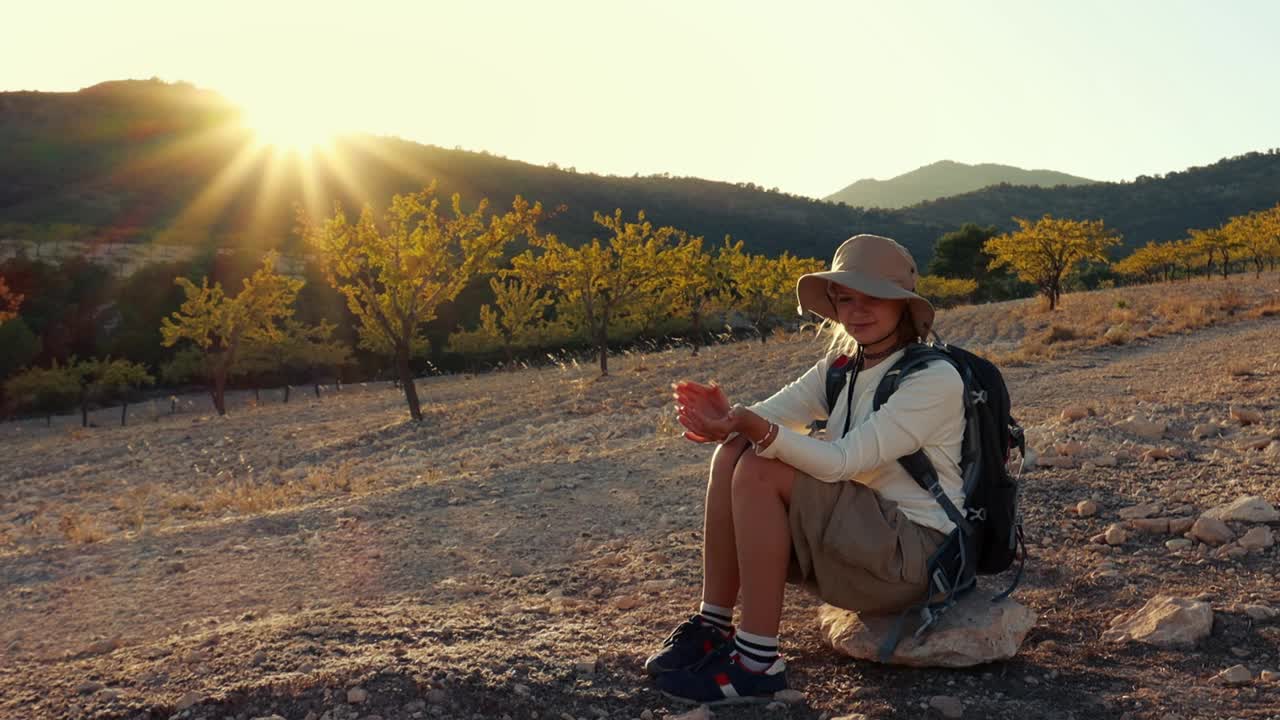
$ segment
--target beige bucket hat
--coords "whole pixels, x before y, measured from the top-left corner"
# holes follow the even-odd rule
[[[935,312],[930,302],[914,292],[918,275],[916,264],[909,251],[892,239],[870,234],[859,234],[843,242],[836,250],[830,271],[807,274],[799,277],[796,290],[800,314],[809,311],[838,322],[837,314],[827,294],[827,283],[832,282],[876,297],[890,299],[907,299],[912,319],[920,339],[927,339],[932,328]]]

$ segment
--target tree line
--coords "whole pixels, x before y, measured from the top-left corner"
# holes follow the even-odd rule
[[[175,308],[155,319],[154,344],[172,353],[162,362],[140,358],[58,358],[31,364],[41,351],[41,338],[31,339],[22,316],[29,302],[39,307],[39,294],[18,292],[0,274],[0,370],[10,376],[3,386],[5,400],[14,410],[48,415],[79,405],[85,425],[92,403],[121,402],[124,424],[129,401],[158,379],[167,384],[203,383],[218,414],[225,414],[228,385],[257,388],[264,379],[306,377],[319,397],[322,377],[340,378],[360,354],[379,358],[392,368],[413,420],[424,419],[413,378],[438,345],[459,356],[498,358],[509,364],[524,356],[573,345],[590,348],[607,376],[610,344],[639,337],[688,337],[695,355],[707,332],[734,324],[750,327],[762,342],[777,325],[797,322],[794,291],[796,277],[825,268],[826,260],[750,253],[728,234],[718,245],[679,227],[655,224],[644,213],[592,213],[598,236],[575,248],[544,228],[554,213],[517,195],[507,210],[491,210],[487,198],[466,210],[458,193],[441,199],[434,183],[418,191],[394,196],[381,215],[367,204],[351,216],[338,204],[330,215],[317,220],[299,210],[297,234],[310,255],[309,277],[317,277],[343,306],[298,300],[310,283],[278,269],[279,255],[269,251],[234,293],[208,276],[143,275],[145,280],[163,280],[180,295]],[[1185,240],[1150,245],[1114,265],[1108,255],[1122,237],[1099,220],[1015,218],[1016,232],[969,224],[942,237],[917,290],[940,306],[1040,292],[1055,309],[1064,291],[1087,278],[1171,279],[1174,273],[1251,262],[1257,271],[1280,257],[1280,205],[1272,209],[1235,217],[1216,229],[1191,231]],[[450,323],[449,332],[429,337],[423,330],[476,286],[488,290],[471,323]],[[73,321],[67,333],[86,329]]]

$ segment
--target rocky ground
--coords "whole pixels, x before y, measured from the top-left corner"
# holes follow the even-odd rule
[[[702,492],[709,449],[680,439],[670,410],[669,384],[682,377],[718,379],[737,400],[761,398],[811,364],[819,348],[801,333],[770,342],[713,347],[694,360],[686,350],[615,357],[608,378],[577,364],[421,382],[426,422],[409,424],[399,392],[385,386],[358,387],[251,406],[241,397],[226,419],[157,407],[133,412],[135,426],[77,429],[68,420],[0,425],[0,718],[383,718],[656,718],[690,712],[653,690],[640,662],[698,599]],[[1197,331],[1061,353],[1006,369],[1017,416],[1028,429],[1037,461],[1024,469],[1026,527],[1032,557],[1017,597],[1040,616],[1015,659],[961,670],[889,668],[839,655],[822,638],[815,599],[790,590],[781,634],[796,693],[771,705],[714,711],[719,717],[979,717],[1280,718],[1280,551],[1274,543],[1280,483],[1280,318],[1242,313]],[[1010,345],[1047,322],[1028,307],[1003,305],[944,312],[937,325],[972,346]],[[1248,297],[1275,299],[1273,275]],[[1131,617],[1149,604],[1159,622]]]

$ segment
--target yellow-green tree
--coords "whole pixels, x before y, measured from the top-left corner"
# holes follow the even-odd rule
[[[1117,273],[1133,277],[1141,277],[1150,282],[1161,278],[1168,281],[1176,264],[1178,251],[1173,243],[1158,243],[1150,240],[1146,245],[1133,251],[1130,255],[1115,264],[1114,269]]]
[[[532,239],[532,243],[540,253],[529,250],[513,259],[513,273],[528,283],[556,288],[559,295],[558,305],[570,305],[580,318],[587,341],[597,346],[602,377],[608,374],[607,356],[610,322],[632,311],[634,304],[652,296],[664,273],[669,251],[668,242],[676,230],[669,227],[655,228],[646,219],[643,211],[638,212],[636,222],[626,222],[619,208],[612,216],[594,212],[594,221],[611,232],[613,236],[603,243],[597,237],[578,248],[568,246],[553,235]]]
[[[948,307],[971,299],[976,290],[978,285],[976,280],[967,278],[951,278],[938,276],[927,275],[919,276],[915,292],[928,299],[937,307]]]
[[[71,366],[60,366],[55,360],[50,368],[33,367],[22,371],[5,382],[5,395],[22,410],[43,414],[46,418],[46,424],[50,425],[52,415],[75,407],[80,391],[79,375]]]
[[[318,251],[324,272],[331,285],[345,296],[350,310],[359,320],[360,346],[392,356],[413,419],[420,422],[423,418],[410,366],[411,353],[426,343],[420,327],[435,318],[438,305],[453,300],[474,275],[493,272],[507,242],[522,234],[534,238],[542,209],[540,203],[531,205],[516,195],[509,213],[488,214],[488,199],[481,199],[474,211],[463,211],[460,194],[451,197],[451,214],[442,211],[434,182],[419,192],[394,196],[380,224],[368,204],[353,223],[340,208],[321,224],[314,224],[304,215],[300,215],[301,230],[308,243]]]
[[[121,402],[120,426],[127,425],[127,409],[133,393],[142,386],[154,384],[154,377],[148,373],[144,366],[122,359],[110,359],[78,361],[73,358],[67,368],[79,385],[79,396],[83,427],[88,427],[88,407],[91,402],[103,402],[117,400]]]
[[[703,330],[707,319],[727,308],[731,301],[733,270],[732,258],[741,254],[742,240],[735,244],[730,236],[726,235],[723,244],[714,255],[702,248],[703,238],[682,233],[672,255],[672,272],[668,280],[672,298],[672,312],[687,315],[692,323],[692,354],[696,356],[702,343]]]
[[[0,324],[5,322],[16,316],[19,308],[23,299],[23,296],[13,292],[8,286],[4,278],[0,276]]]
[[[1241,249],[1239,239],[1224,231],[1222,227],[1204,230],[1196,229],[1189,229],[1191,245],[1203,253],[1208,259],[1206,266],[1206,276],[1211,272],[1214,262],[1218,261],[1222,276],[1225,280],[1229,272],[1231,259],[1236,252]]]
[[[740,243],[726,253],[726,261],[731,267],[734,301],[734,308],[742,312],[756,330],[762,343],[766,342],[768,334],[782,318],[791,316],[796,306],[795,283],[802,274],[822,271],[825,266],[821,260],[795,257],[785,252],[777,258],[742,253]]]
[[[1051,311],[1059,305],[1063,277],[1079,263],[1088,260],[1108,263],[1107,249],[1120,243],[1120,234],[1107,228],[1101,220],[1075,220],[1054,218],[1047,213],[1039,220],[1034,222],[1021,218],[1014,218],[1020,229],[992,238],[985,243],[983,251],[992,256],[989,268],[1009,267],[1023,280],[1036,284],[1047,299]]]
[[[262,266],[244,281],[241,291],[233,298],[225,293],[220,283],[209,284],[206,276],[199,287],[186,278],[178,278],[174,281],[183,288],[186,298],[177,312],[162,320],[161,332],[164,346],[170,347],[183,340],[189,341],[203,353],[212,400],[219,415],[225,415],[225,390],[227,379],[241,346],[247,340],[277,342],[281,336],[280,322],[293,314],[292,304],[304,281],[287,277],[275,271],[276,254],[270,253],[264,258]]]
[[[553,304],[550,295],[543,289],[518,277],[510,277],[505,280],[491,277],[489,283],[495,299],[493,304],[483,304],[480,309],[480,323],[476,329],[454,333],[450,336],[450,346],[460,352],[480,352],[500,346],[508,363],[514,363],[514,349],[527,347],[537,344],[543,327],[546,323],[545,312]]]
[[[1273,262],[1280,250],[1280,228],[1277,224],[1277,217],[1280,217],[1280,204],[1274,208],[1263,211],[1257,211],[1231,218],[1222,228],[1222,233],[1229,238],[1229,245],[1239,251],[1251,260],[1255,268],[1255,277],[1259,277],[1269,259]]]

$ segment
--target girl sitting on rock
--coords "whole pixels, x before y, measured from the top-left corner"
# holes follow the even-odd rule
[[[909,344],[927,338],[935,314],[931,304],[914,292],[918,270],[909,252],[890,238],[857,234],[836,249],[831,271],[803,275],[796,284],[800,310],[820,314],[831,337],[827,354],[800,377],[764,400],[748,407],[731,404],[719,386],[683,381],[674,385],[679,419],[691,441],[718,444],[712,457],[705,503],[702,601],[698,612],[679,624],[645,666],[663,692],[679,700],[711,704],[767,698],[787,687],[785,663],[779,653],[778,633],[786,582],[802,585],[832,605],[854,611],[880,613],[897,612],[919,601],[926,591],[926,561],[954,526],[939,505],[896,461],[923,447],[956,507],[964,507],[959,464],[964,427],[963,382],[951,364],[937,361],[909,376],[878,411],[871,412],[875,387]],[[825,396],[828,367],[843,355],[849,377],[828,413]],[[828,439],[808,436],[811,422],[826,419]],[[734,606],[741,592],[740,625],[733,625]]]

